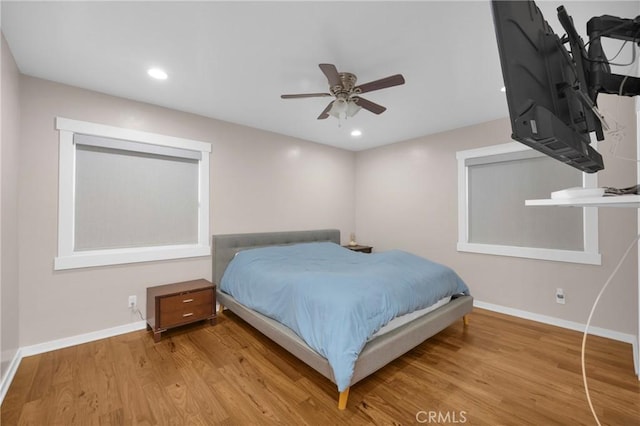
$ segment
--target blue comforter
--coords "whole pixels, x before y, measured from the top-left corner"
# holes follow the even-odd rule
[[[462,293],[468,294],[468,287],[450,268],[399,250],[370,254],[357,253],[328,242],[257,248],[239,252],[228,266],[221,281],[221,290],[232,296],[242,304],[291,328],[312,348],[327,359],[332,368],[339,391],[343,391],[349,386],[356,360],[369,337],[395,317],[429,306],[445,297]]]

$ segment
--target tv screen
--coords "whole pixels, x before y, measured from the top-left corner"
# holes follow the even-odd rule
[[[602,156],[590,146],[590,131],[602,135],[600,123],[588,105],[595,100],[590,99],[582,69],[577,69],[573,59],[559,38],[548,24],[533,1],[492,1],[493,16],[512,130],[512,138],[584,172],[592,173],[604,169]],[[583,48],[582,41],[578,40],[579,45]],[[576,41],[572,39],[572,48]]]

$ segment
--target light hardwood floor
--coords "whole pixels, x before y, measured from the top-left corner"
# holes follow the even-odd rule
[[[502,425],[595,425],[585,398],[580,370],[580,333],[477,309],[470,316],[470,324],[465,328],[460,321],[352,387],[346,411],[337,410],[337,392],[334,385],[230,313],[222,315],[216,326],[196,325],[167,332],[160,343],[154,345],[151,333],[141,331],[26,358],[22,362],[0,410],[2,426],[18,424],[47,425],[219,424],[224,425],[266,424],[295,425],[378,424],[382,425],[439,424]],[[634,373],[630,345],[591,336],[588,341],[587,359],[589,382],[594,404],[603,425],[640,425],[640,383]]]

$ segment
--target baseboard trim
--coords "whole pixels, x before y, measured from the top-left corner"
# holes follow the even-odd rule
[[[138,321],[132,323],[88,333],[55,340],[38,344],[22,347],[22,357],[26,357],[64,348],[94,341],[144,329],[146,326],[146,321]]]
[[[584,333],[586,324],[570,321],[517,309],[480,301],[474,299],[474,307],[476,307],[521,318],[577,331]],[[589,326],[589,334],[631,344],[632,348],[635,374],[640,376],[639,371],[640,367],[637,362],[639,349],[637,336],[599,327]]]
[[[581,332],[585,331],[585,324],[580,323],[549,316],[538,314],[531,312],[475,300],[474,301],[474,307],[480,308],[521,318],[556,326]],[[636,342],[636,337],[631,334],[623,333],[599,327],[589,326],[589,334],[607,338],[632,344]]]
[[[0,383],[0,405],[2,404],[10,386],[17,371],[23,356],[20,347],[14,355],[5,375],[1,378]]]

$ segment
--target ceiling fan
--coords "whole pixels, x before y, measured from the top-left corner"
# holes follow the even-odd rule
[[[351,117],[363,108],[375,114],[382,114],[387,108],[359,96],[361,94],[394,86],[405,84],[404,76],[398,74],[356,86],[357,77],[354,74],[346,72],[338,72],[334,64],[319,64],[320,68],[327,78],[329,85],[329,93],[287,94],[281,95],[282,99],[304,98],[315,97],[325,97],[332,96],[336,99],[331,101],[317,118],[324,119],[333,116],[339,119]]]

